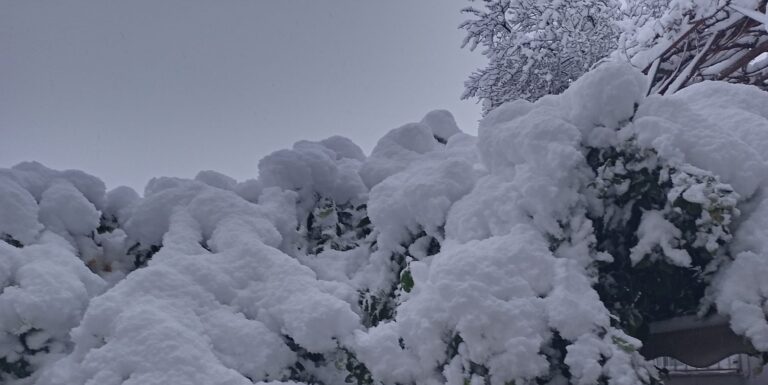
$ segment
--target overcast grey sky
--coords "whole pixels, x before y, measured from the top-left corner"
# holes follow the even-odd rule
[[[214,169],[240,180],[257,176],[257,160],[300,139],[320,139],[337,133],[351,138],[368,152],[384,132],[411,121],[416,121],[433,108],[451,109],[463,130],[475,134],[481,108],[472,101],[459,101],[464,78],[484,61],[479,53],[460,49],[462,34],[457,28],[466,0],[225,0],[72,0],[0,0],[0,167],[8,167],[22,160],[37,160],[53,168],[79,168],[101,177],[111,188],[123,183],[142,190],[149,177],[162,175],[192,177],[201,169]]]

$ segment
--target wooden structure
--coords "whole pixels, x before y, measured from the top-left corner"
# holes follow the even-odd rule
[[[690,366],[703,368],[714,364],[729,356],[740,353],[751,354],[758,354],[746,338],[736,335],[729,327],[727,318],[720,316],[715,316],[702,320],[695,316],[688,316],[655,323],[651,325],[651,333],[641,350],[641,354],[648,359],[660,357],[672,357]]]
[[[713,14],[703,18],[689,21],[687,28],[643,71],[652,78],[650,93],[672,93],[690,84],[705,80],[722,80],[730,82],[755,85],[768,91],[768,15],[766,15],[766,4],[768,0],[761,0],[756,9],[744,9],[737,6],[727,5],[720,8]]]
[[[728,319],[722,316],[715,316],[703,319],[693,316],[688,316],[655,323],[651,325],[650,335],[646,340],[640,352],[646,359],[657,359],[655,363],[670,372],[666,383],[670,385],[703,385],[707,384],[724,385],[768,385],[768,372],[760,375],[761,363],[760,358],[752,358],[748,355],[760,355],[747,339],[736,334],[730,329]]]

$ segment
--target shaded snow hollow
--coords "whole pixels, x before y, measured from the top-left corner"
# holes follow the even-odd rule
[[[601,377],[616,385],[645,384],[655,372],[636,351],[641,343],[611,325],[611,314],[593,288],[592,263],[607,257],[589,249],[595,238],[585,212],[591,204],[582,192],[592,175],[583,148],[612,146],[629,137],[666,159],[712,173],[741,196],[742,216],[730,248],[734,261],[721,267],[711,291],[718,311],[731,317],[733,330],[750,338],[757,349],[768,352],[768,307],[768,199],[766,193],[768,129],[768,95],[754,87],[704,82],[670,96],[645,97],[646,79],[629,66],[608,63],[585,75],[562,95],[545,97],[535,103],[514,101],[495,109],[480,124],[478,138],[464,134],[447,111],[431,111],[423,120],[394,129],[381,138],[369,157],[347,138],[334,137],[318,142],[300,141],[259,161],[259,179],[240,182],[214,171],[202,171],[195,179],[153,178],[141,196],[126,186],[107,192],[101,180],[79,171],[55,171],[33,162],[0,170],[0,232],[8,242],[0,242],[0,357],[7,363],[25,361],[31,375],[22,379],[4,372],[3,383],[49,385],[254,384],[342,383],[359,361],[378,384],[479,384],[485,374],[493,385],[548,377],[553,385],[564,379],[552,374],[550,345],[556,337],[567,342],[564,362],[574,384],[594,384]],[[341,207],[367,213],[372,230],[339,247],[308,253],[312,225],[349,221]],[[393,274],[392,255],[407,255],[408,287],[395,292],[396,310],[387,321],[367,323],[359,293],[385,291],[403,278]],[[685,267],[691,260],[670,244],[671,225],[653,211],[645,214],[633,263],[655,246],[663,249],[671,263]],[[324,199],[335,204],[334,213],[317,205]],[[551,238],[569,239],[555,251]],[[689,192],[685,199],[706,199]],[[430,242],[441,245],[430,252]]]

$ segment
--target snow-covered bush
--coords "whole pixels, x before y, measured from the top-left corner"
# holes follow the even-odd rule
[[[0,382],[26,377],[67,353],[70,343],[69,330],[78,325],[90,299],[107,288],[105,281],[86,267],[103,258],[104,253],[96,231],[100,221],[100,210],[105,204],[105,185],[94,177],[76,170],[54,171],[36,163],[22,163],[10,169],[0,169],[0,269]]]
[[[449,207],[438,254],[407,262],[407,295],[398,295],[391,322],[382,322],[358,334],[358,356],[375,378],[385,383],[499,383],[536,381],[540,383],[654,383],[655,370],[637,353],[650,321],[711,310],[708,306],[721,302],[721,276],[730,271],[732,234],[742,204],[752,199],[765,178],[766,164],[752,146],[768,137],[764,113],[757,105],[768,104],[768,96],[753,88],[710,83],[694,86],[675,97],[645,97],[646,78],[627,65],[610,64],[584,76],[561,96],[543,98],[536,103],[521,101],[506,104],[491,112],[480,125],[478,151],[483,164],[473,163],[481,178]],[[387,192],[386,211],[394,215],[412,186],[418,186],[437,172],[419,174],[420,164],[387,179],[402,187]],[[765,314],[754,310],[764,300],[755,284],[739,311],[764,322]],[[762,335],[763,327],[747,327],[743,315],[734,320],[734,329],[748,335]],[[415,227],[403,221],[391,244],[407,239]],[[751,129],[739,128],[723,116],[741,116]],[[371,212],[374,231],[386,232],[385,224]],[[373,211],[376,186],[369,204]],[[733,130],[750,134],[733,137]],[[430,199],[420,199],[425,208]]]
[[[391,131],[379,141],[361,171],[365,175],[372,175],[371,170],[386,171],[388,176],[371,188],[368,206],[368,213],[374,229],[375,240],[370,264],[364,271],[363,294],[360,303],[365,316],[364,323],[369,326],[391,319],[402,297],[407,296],[413,284],[409,266],[411,262],[425,259],[439,252],[444,236],[445,217],[452,203],[470,191],[477,174],[472,165],[478,160],[474,152],[474,139],[460,132],[452,116],[445,111],[432,111],[418,124],[409,124]]]
[[[250,384],[456,384],[638,385],[659,383],[656,371],[639,352],[650,322],[681,315],[719,313],[729,316],[734,331],[747,337],[758,350],[768,353],[768,324],[766,320],[768,253],[768,183],[768,94],[754,87],[704,81],[669,96],[646,96],[648,78],[627,64],[607,63],[577,79],[563,94],[501,104],[481,121],[477,138],[461,132],[449,112],[437,111],[385,134],[368,157],[348,139],[335,137],[317,142],[302,141],[261,159],[258,178],[241,182],[210,170],[191,180],[165,177],[152,179],[141,196],[125,186],[106,192],[102,182],[80,172],[51,170],[30,162],[0,172],[0,380],[15,385]]]
[[[613,305],[612,312],[619,317],[623,329],[637,336],[645,336],[649,322],[661,320],[696,312],[715,271],[728,261],[726,246],[731,239],[730,226],[740,211],[735,207],[739,197],[729,185],[721,183],[718,178],[710,173],[686,164],[679,164],[659,157],[655,150],[640,148],[633,137],[623,141],[620,146],[591,150],[587,157],[598,175],[593,184],[595,196],[601,203],[590,216],[594,224],[598,250],[611,255],[612,259],[598,264],[598,289],[602,300]]]

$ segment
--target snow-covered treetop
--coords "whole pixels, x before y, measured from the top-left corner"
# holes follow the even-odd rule
[[[474,50],[479,46],[489,62],[486,67],[476,70],[465,83],[465,91],[461,98],[476,98],[483,103],[484,111],[487,112],[505,102],[517,99],[536,100],[544,95],[560,93],[594,64],[615,49],[618,30],[614,22],[618,15],[618,2],[614,0],[586,1],[514,0],[481,0],[482,6],[471,6],[462,11],[471,17],[459,26],[467,32],[462,45]]]

